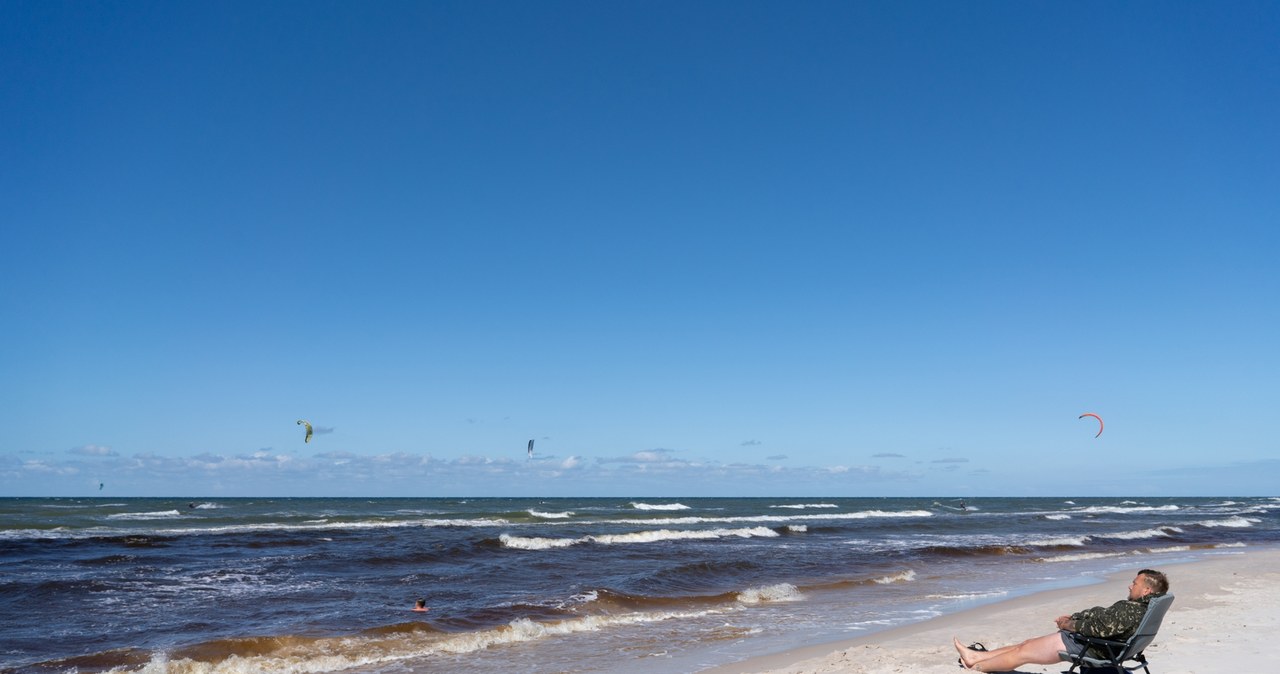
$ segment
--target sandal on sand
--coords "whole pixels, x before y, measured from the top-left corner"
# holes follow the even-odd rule
[[[974,651],[985,652],[988,650],[981,642],[975,642],[967,647],[967,648]],[[958,665],[963,669],[967,669],[962,659],[963,658],[958,658]]]

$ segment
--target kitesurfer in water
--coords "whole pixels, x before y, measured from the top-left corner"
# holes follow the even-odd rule
[[[426,612],[430,609],[426,606],[426,602],[425,598],[419,598],[415,601],[415,605],[412,611],[417,612]]]

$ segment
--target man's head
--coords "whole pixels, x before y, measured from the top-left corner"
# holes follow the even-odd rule
[[[1150,569],[1143,569],[1138,572],[1129,588],[1129,600],[1135,600],[1148,595],[1158,595],[1167,593],[1169,586],[1166,576],[1161,572]]]

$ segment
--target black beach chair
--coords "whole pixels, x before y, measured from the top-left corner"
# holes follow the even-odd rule
[[[1077,657],[1065,652],[1059,652],[1062,659],[1072,664],[1064,674],[1071,674],[1079,667],[1081,674],[1112,672],[1119,674],[1131,673],[1140,669],[1150,674],[1143,652],[1153,641],[1174,598],[1167,594],[1152,599],[1145,614],[1133,635],[1123,642],[1081,635],[1075,632],[1071,635],[1086,646],[1085,653]],[[1090,650],[1107,655],[1101,658],[1089,655]],[[1124,665],[1129,661],[1135,662],[1130,666]]]

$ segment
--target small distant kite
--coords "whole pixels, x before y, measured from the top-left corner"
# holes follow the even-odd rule
[[[1084,413],[1077,418],[1082,419],[1086,417],[1092,417],[1096,419],[1099,424],[1099,429],[1095,437],[1100,436],[1103,431],[1104,425],[1102,418],[1098,415],[1093,413]]]
[[[534,443],[534,439],[529,439],[527,447],[527,456],[530,460],[533,456]]]
[[[100,482],[99,485],[99,491],[103,490],[104,486],[104,483]]]
[[[305,420],[300,419],[296,421],[297,425],[301,425],[305,426],[305,432],[304,443],[309,443],[310,440],[313,434],[313,430],[312,426],[309,422]]]

